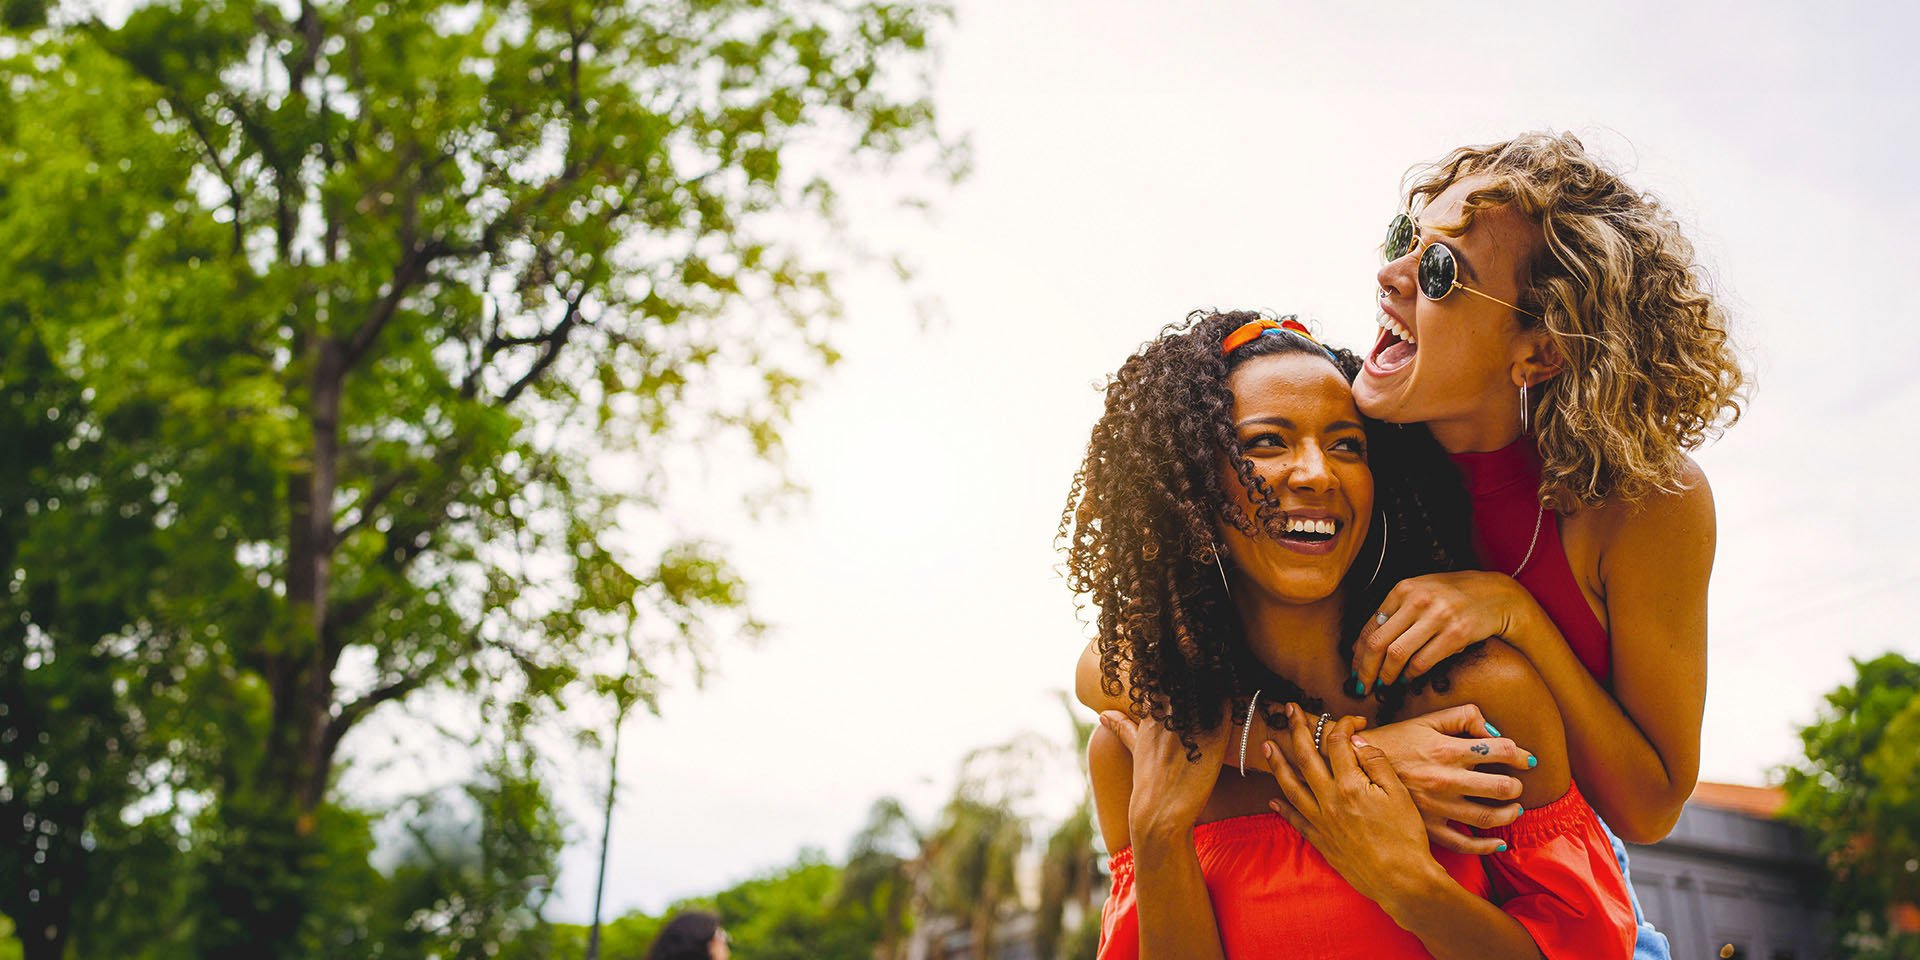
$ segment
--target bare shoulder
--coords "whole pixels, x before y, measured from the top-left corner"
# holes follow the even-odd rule
[[[1656,491],[1641,499],[1630,502],[1610,501],[1584,509],[1592,515],[1590,521],[1606,541],[1614,543],[1650,540],[1657,541],[1677,536],[1705,534],[1711,538],[1715,525],[1715,513],[1713,493],[1705,473],[1692,458],[1685,456],[1676,489]]]
[[[1677,489],[1655,492],[1633,503],[1606,503],[1593,508],[1590,520],[1595,539],[1599,591],[1610,609],[1610,622],[1621,614],[1614,608],[1620,587],[1633,584],[1635,589],[1652,588],[1655,593],[1699,594],[1702,602],[1716,547],[1716,516],[1712,489],[1697,463],[1687,458]]]
[[[1408,699],[1406,716],[1424,713],[1472,703],[1498,732],[1538,758],[1538,766],[1524,771],[1498,770],[1518,776],[1524,786],[1520,802],[1529,809],[1560,798],[1568,788],[1570,773],[1563,722],[1558,706],[1542,677],[1526,657],[1503,640],[1490,639],[1459,655],[1445,675],[1445,690],[1428,689]]]
[[[1075,696],[1082,704],[1097,713],[1106,710],[1128,711],[1124,687],[1118,696],[1107,694],[1103,688],[1099,653],[1095,642],[1089,642],[1081,653],[1075,669]]]

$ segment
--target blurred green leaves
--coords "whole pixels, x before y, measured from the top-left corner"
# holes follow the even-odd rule
[[[0,470],[0,570],[8,584],[0,626],[0,840],[25,868],[0,881],[0,908],[27,932],[86,956],[327,956],[372,949],[365,888],[389,884],[368,866],[374,825],[339,785],[363,724],[427,694],[465,705],[468,723],[438,726],[472,756],[511,757],[574,696],[648,705],[667,667],[704,669],[714,644],[761,631],[722,549],[672,516],[674,462],[712,456],[744,488],[785,487],[779,439],[801,388],[832,363],[833,278],[858,260],[831,197],[875,161],[956,170],[928,101],[929,34],[948,14],[941,4],[849,0],[584,2],[162,0],[105,23],[86,8],[7,3],[0,94],[0,438],[16,453]],[[521,823],[515,863],[536,864],[551,841],[532,793],[552,771],[532,762],[476,770],[480,823]],[[546,888],[454,871],[490,912],[446,923],[496,932],[458,943],[513,940]],[[170,918],[139,936],[126,916]]]
[[[1827,894],[1843,956],[1863,958],[1908,957],[1920,950],[1920,934],[1895,928],[1895,910],[1913,911],[1920,903],[1920,663],[1891,652],[1870,661],[1855,661],[1856,681],[1829,693],[1820,719],[1800,732],[1807,759],[1786,771],[1787,804],[1782,815],[1808,829],[1830,870]]]

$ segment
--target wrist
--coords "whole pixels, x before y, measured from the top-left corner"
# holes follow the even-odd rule
[[[1499,635],[1522,653],[1527,653],[1538,636],[1539,617],[1545,613],[1525,587],[1506,574],[1491,574],[1502,582],[1501,622],[1503,627]]]
[[[1140,822],[1130,822],[1129,831],[1136,863],[1144,859],[1152,859],[1183,851],[1192,852],[1194,824],[1147,819]]]
[[[1449,892],[1460,890],[1458,886],[1438,863],[1429,858],[1425,862],[1394,873],[1390,885],[1374,898],[1381,908],[1399,925],[1412,931],[1417,927],[1422,916],[1444,901]]]

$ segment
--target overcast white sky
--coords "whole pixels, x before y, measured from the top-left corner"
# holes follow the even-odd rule
[[[762,647],[727,646],[703,691],[681,680],[654,717],[629,727],[609,879],[608,915],[714,889],[790,859],[803,844],[839,854],[876,796],[895,793],[930,817],[965,751],[1029,730],[1066,735],[1057,699],[1085,636],[1056,570],[1053,529],[1100,398],[1093,387],[1141,341],[1196,306],[1269,308],[1317,315],[1329,340],[1353,346],[1370,339],[1377,243],[1404,169],[1456,146],[1537,128],[1573,129],[1667,199],[1688,224],[1735,312],[1758,380],[1747,419],[1700,455],[1720,506],[1702,777],[1755,784],[1796,753],[1795,726],[1812,719],[1822,693],[1851,675],[1846,658],[1920,647],[1899,600],[1920,594],[1910,499],[1915,411],[1913,278],[1920,211],[1909,168],[1920,149],[1909,45],[1920,29],[1913,6],[1765,3],[1364,3],[970,0],[949,35],[937,94],[944,125],[973,137],[976,175],[940,199],[936,219],[876,218],[865,240],[908,252],[923,268],[916,293],[872,276],[848,282],[843,364],[809,396],[789,434],[794,472],[813,492],[806,509],[770,524],[722,527],[775,634]],[[597,819],[583,803],[603,773],[581,769],[557,916],[582,920],[591,903]],[[937,296],[945,317],[923,330],[909,308],[918,294]],[[1065,769],[1048,794],[1055,802],[1079,790]],[[757,769],[728,760],[757,747]]]

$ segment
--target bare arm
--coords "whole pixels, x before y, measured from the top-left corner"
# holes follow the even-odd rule
[[[1603,598],[1610,637],[1613,690],[1596,681],[1568,646],[1563,634],[1526,590],[1504,574],[1473,571],[1410,578],[1396,586],[1356,643],[1355,671],[1363,683],[1393,683],[1407,675],[1420,675],[1446,657],[1487,635],[1503,636],[1532,661],[1565,716],[1574,769],[1594,807],[1622,838],[1649,843],[1667,835],[1695,785],[1705,693],[1707,586],[1715,548],[1712,493],[1696,468],[1689,471],[1686,491],[1654,496],[1639,504],[1603,504],[1590,516],[1599,548],[1596,589]]]
[[[1460,830],[1456,824],[1487,828],[1506,825],[1519,816],[1520,808],[1508,802],[1520,798],[1522,783],[1510,773],[1529,769],[1529,751],[1519,745],[1529,741],[1502,737],[1487,725],[1478,707],[1470,703],[1450,703],[1413,709],[1419,715],[1372,730],[1369,737],[1386,753],[1420,809],[1432,842],[1442,848],[1473,855],[1495,853],[1495,842]],[[1083,650],[1076,666],[1075,689],[1078,700],[1096,713],[1107,710],[1129,711],[1125,697],[1108,696],[1102,689],[1099,653],[1091,642]],[[1236,767],[1242,754],[1237,730],[1228,745],[1225,763]],[[1472,751],[1477,742],[1490,750],[1490,756],[1476,756]],[[1257,759],[1256,745],[1244,755]]]
[[[1696,470],[1690,490],[1659,496],[1611,519],[1600,563],[1611,642],[1613,689],[1611,693],[1590,675],[1536,602],[1519,603],[1509,638],[1538,669],[1565,717],[1574,771],[1594,807],[1621,838],[1640,843],[1654,842],[1669,834],[1697,781],[1706,681],[1707,585],[1714,554],[1715,524],[1711,491]]]
[[[1194,822],[1219,773],[1218,756],[1204,756],[1198,763],[1189,763],[1178,737],[1152,721],[1108,723],[1105,717],[1089,741],[1089,767],[1099,825],[1108,850],[1118,851],[1132,845],[1140,960],[1193,957],[1208,960],[1224,957],[1213,910],[1193,841]],[[1143,751],[1137,769],[1134,751]]]

